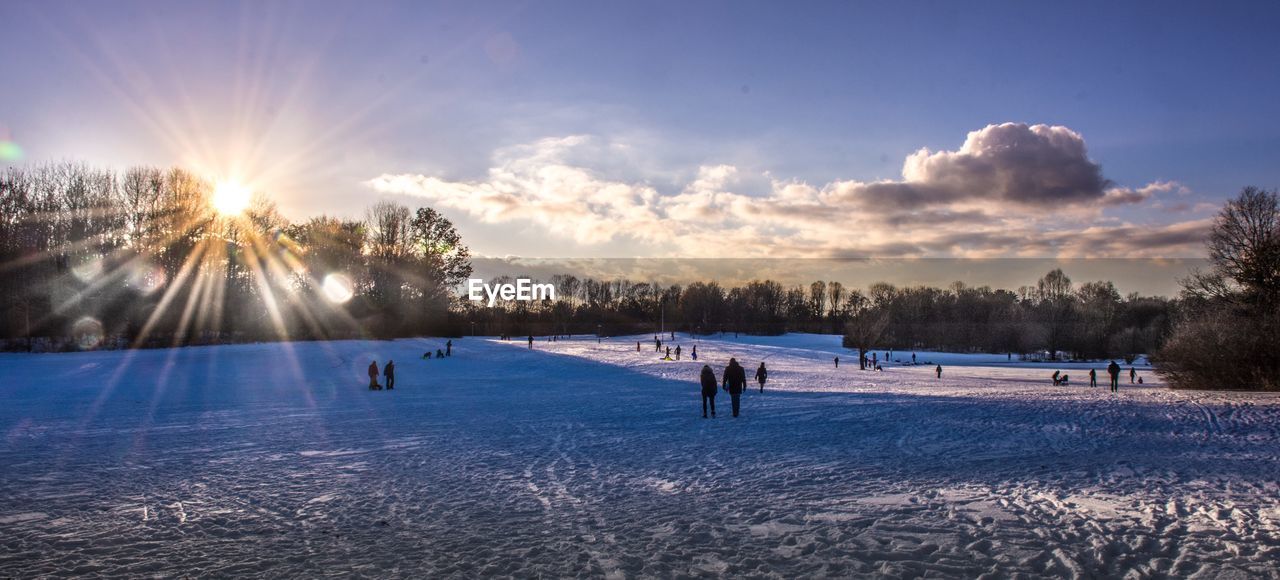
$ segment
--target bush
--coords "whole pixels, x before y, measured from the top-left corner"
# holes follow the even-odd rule
[[[1280,328],[1280,316],[1251,317],[1223,308],[1203,313],[1186,321],[1178,327],[1153,359],[1172,388],[1231,390],[1280,390],[1280,351],[1277,347],[1276,333]]]

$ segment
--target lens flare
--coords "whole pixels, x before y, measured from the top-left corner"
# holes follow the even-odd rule
[[[101,343],[104,336],[104,330],[102,324],[97,320],[91,317],[85,317],[78,320],[72,327],[71,336],[81,350],[91,350],[97,348]]]
[[[167,277],[163,269],[151,264],[135,264],[130,268],[126,278],[126,285],[145,295],[150,295],[164,286],[167,281]]]
[[[11,141],[0,140],[0,161],[20,161],[24,155],[22,148],[17,144]]]
[[[103,258],[95,256],[83,256],[76,259],[74,264],[71,267],[71,271],[74,276],[82,282],[86,283],[90,283],[99,278],[104,272]]]
[[[338,273],[334,273],[326,276],[323,281],[322,288],[323,293],[326,299],[335,304],[343,304],[350,300],[354,294],[354,287],[351,281],[347,276]]]

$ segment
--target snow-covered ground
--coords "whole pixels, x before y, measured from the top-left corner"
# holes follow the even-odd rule
[[[943,364],[942,380],[927,366],[890,366],[882,373],[860,371],[835,336],[679,340],[684,361],[659,361],[650,337],[624,338],[537,342],[460,339],[452,359],[422,361],[421,351],[443,347],[440,340],[271,344],[149,351],[0,356],[0,578],[51,575],[458,576],[779,576],[1163,576],[1280,575],[1280,397],[1269,394],[1172,392],[1142,367],[1143,387],[1124,385],[1119,395],[1087,387],[1087,365],[1018,364],[1003,357],[918,353],[918,360]],[[696,378],[704,361],[721,373],[728,356],[737,356],[751,374],[762,359],[771,371],[766,391],[747,393],[741,419],[728,417],[728,395],[719,396],[720,418],[701,419]],[[398,362],[397,390],[368,392],[365,367],[392,357]],[[1072,387],[1051,386],[1052,367],[1072,373]],[[695,341],[701,360],[688,360]]]

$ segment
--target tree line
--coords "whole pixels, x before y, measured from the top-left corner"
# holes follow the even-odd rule
[[[215,184],[181,168],[135,167],[119,172],[71,162],[31,167],[9,167],[0,175],[0,338],[8,349],[68,349],[106,346],[143,347],[265,340],[402,336],[457,331],[453,317],[454,288],[471,273],[470,255],[453,225],[435,210],[380,201],[369,208],[363,220],[322,216],[291,224],[266,197],[257,196],[242,215],[220,216],[211,205]]]
[[[774,334],[801,332],[846,334],[846,345],[854,348],[933,349],[964,352],[1005,352],[1053,359],[1122,357],[1129,359],[1157,348],[1169,332],[1180,302],[1162,297],[1122,296],[1111,281],[1087,282],[1076,287],[1063,271],[1054,269],[1033,285],[1014,291],[954,283],[948,289],[924,286],[900,287],[883,282],[865,289],[851,288],[838,281],[816,281],[805,286],[787,286],[772,280],[752,281],[740,286],[724,287],[715,281],[666,286],[622,279],[605,281],[565,275],[551,277],[559,292],[558,300],[500,303],[493,308],[464,302],[467,320],[477,323],[473,330],[481,334],[568,334],[577,333],[634,334],[665,330],[707,334],[723,333]],[[513,278],[500,276],[491,283],[509,283]]]

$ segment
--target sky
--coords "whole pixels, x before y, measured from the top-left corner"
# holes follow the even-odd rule
[[[436,207],[457,224],[465,242],[480,256],[743,258],[1174,258],[1203,256],[1202,241],[1219,206],[1246,185],[1280,186],[1280,43],[1275,41],[1280,5],[1273,2],[828,2],[74,2],[9,0],[0,9],[0,164],[18,166],[70,159],[104,167],[182,165],[217,179],[241,179],[274,201],[292,220],[322,214],[358,218],[378,199]]]

